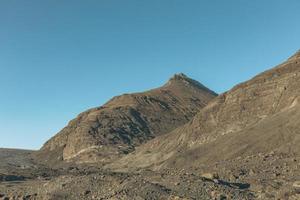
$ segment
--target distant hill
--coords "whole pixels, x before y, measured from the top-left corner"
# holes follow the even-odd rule
[[[22,169],[29,168],[33,166],[33,163],[31,159],[31,155],[33,152],[34,151],[17,149],[0,148],[0,173],[6,173],[8,170],[16,168],[20,168]]]

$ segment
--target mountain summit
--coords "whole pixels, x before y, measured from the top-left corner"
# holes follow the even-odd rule
[[[179,73],[174,75],[173,75],[165,85],[166,86],[174,84],[183,84],[187,87],[192,87],[199,88],[199,89],[207,92],[215,96],[216,95],[218,95],[213,91],[212,91],[199,82],[195,80],[190,78],[186,75],[183,73]]]
[[[139,145],[155,137],[169,132],[177,127],[186,123],[203,107],[212,99],[218,95],[198,82],[189,78],[183,74],[176,74],[162,87],[141,93],[127,94],[115,97],[102,106],[88,110],[82,113],[76,118],[70,121],[68,125],[44,145],[38,154],[39,157],[50,162],[55,162],[61,160],[70,160],[93,161],[100,160],[105,162],[117,156],[131,152]]]
[[[183,73],[177,73],[179,74],[174,74],[169,80],[168,82],[171,83],[177,81],[187,81],[192,80]]]

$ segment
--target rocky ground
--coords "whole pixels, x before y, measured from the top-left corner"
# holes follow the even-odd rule
[[[196,167],[184,168],[174,168],[164,169],[160,171],[153,171],[149,169],[140,169],[133,172],[117,172],[109,170],[104,170],[96,164],[91,165],[81,164],[81,165],[69,163],[54,169],[48,168],[44,166],[34,165],[35,167],[28,169],[13,167],[6,169],[6,174],[0,174],[0,199],[54,199],[122,199],[126,200],[139,199],[218,199],[293,199],[298,200],[300,197],[300,158],[293,155],[279,154],[272,152],[267,154],[260,154],[244,157],[239,157],[235,159],[217,162],[209,165],[200,165]]]
[[[126,173],[103,171],[100,169],[84,166],[86,167],[70,167],[67,174],[51,177],[47,176],[39,177],[34,179],[6,181],[2,182],[0,188],[2,199],[129,199],[210,199],[214,198],[219,199],[253,199],[254,195],[249,189],[248,184],[238,183],[233,183],[222,180],[217,177],[206,175],[202,176],[196,173],[189,173],[182,171],[167,171],[158,173],[151,171],[145,170],[134,173]]]

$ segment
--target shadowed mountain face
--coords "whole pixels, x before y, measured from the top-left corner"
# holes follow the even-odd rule
[[[116,162],[116,167],[150,167],[157,169],[168,167],[179,167],[196,166],[200,164],[217,162],[222,160],[235,158],[239,156],[270,152],[273,151],[292,155],[300,153],[299,145],[300,137],[300,105],[300,53],[298,52],[284,63],[255,77],[247,82],[238,85],[231,90],[219,96],[213,100],[205,107],[188,123],[165,135],[158,137],[144,145],[140,146],[137,151]]]
[[[217,95],[196,81],[189,78],[183,74],[178,74],[173,77],[162,87],[141,93],[127,94],[115,97],[101,107],[94,108],[82,113],[76,118],[69,122],[67,126],[45,144],[37,155],[41,160],[52,161],[73,159],[90,162],[99,160],[104,162],[111,159],[120,154],[126,154],[132,151],[137,146],[157,136],[164,134],[189,121],[202,107],[206,106],[209,101]]]

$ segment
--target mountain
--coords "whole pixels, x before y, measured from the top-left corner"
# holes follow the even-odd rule
[[[300,60],[300,52],[298,52],[282,64],[255,77],[248,81],[238,85],[229,91],[222,94],[208,103],[190,122],[178,128],[167,134],[160,136],[140,147],[133,153],[115,162],[115,167],[120,169],[128,167],[130,169],[149,167],[158,170],[171,167],[186,167],[219,162],[223,160],[232,159],[242,156],[248,156],[260,154],[268,154],[269,152],[284,153],[290,155],[299,155],[300,151],[299,145],[300,139]]]
[[[227,187],[235,187],[237,183],[245,189],[255,195],[249,199],[299,199],[300,175],[300,67],[300,51],[284,62],[274,68],[260,74],[250,80],[240,84],[215,98],[199,111],[191,121],[166,134],[160,136],[138,147],[136,151],[119,159],[108,165],[104,168],[124,172],[133,172],[141,169],[155,171],[160,174],[169,173],[176,177],[182,174],[193,174],[194,177],[200,174],[219,185]],[[232,198],[228,193],[224,199]],[[246,199],[244,196],[232,199]]]
[[[74,119],[70,121],[68,125],[46,143],[37,154],[37,159],[49,162],[55,162],[61,160],[67,161],[76,159],[84,162],[100,161],[105,162],[110,160],[119,155],[127,154],[133,151],[135,147],[157,136],[162,135],[171,131],[177,127],[187,123],[202,107],[206,106],[208,102],[216,96],[216,94],[198,82],[189,78],[183,74],[176,74],[162,87],[141,93],[127,94],[115,97],[102,106],[88,110],[80,114]]]
[[[299,51],[283,63],[274,68],[264,72],[218,96],[206,87],[182,74],[175,75],[162,87],[141,93],[121,95],[112,99],[102,106],[81,113],[62,130],[45,144],[41,150],[34,152],[22,150],[0,149],[0,157],[3,161],[0,165],[0,199],[122,199],[126,200],[137,199],[164,199],[168,200],[199,199],[241,199],[250,200],[283,199],[300,200],[300,51]]]

